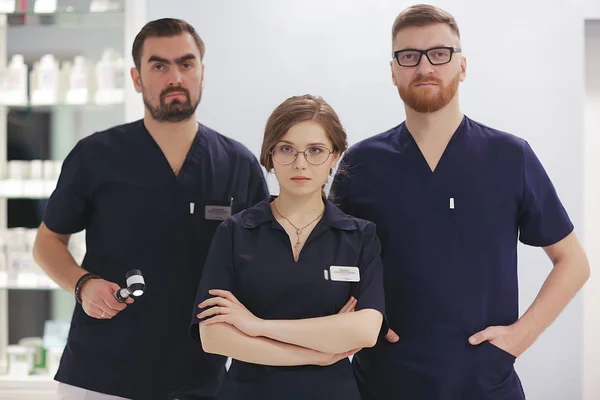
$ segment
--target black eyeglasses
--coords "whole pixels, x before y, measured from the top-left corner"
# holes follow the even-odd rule
[[[303,151],[299,151],[288,145],[284,145],[275,148],[269,153],[273,156],[273,160],[282,165],[290,165],[296,161],[298,154],[302,153],[309,164],[320,165],[327,161],[333,152],[325,147],[321,146],[310,146]]]
[[[453,47],[438,47],[425,50],[411,49],[398,50],[393,53],[393,55],[399,65],[405,67],[414,67],[419,65],[419,64],[424,54],[432,65],[442,65],[450,62],[454,53],[460,53],[462,49]]]

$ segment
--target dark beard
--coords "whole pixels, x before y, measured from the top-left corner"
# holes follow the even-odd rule
[[[170,87],[162,92],[160,95],[160,105],[154,108],[148,101],[145,96],[143,96],[144,104],[149,111],[153,119],[160,122],[180,122],[191,118],[194,114],[200,102],[202,93],[200,92],[198,99],[193,105],[191,102],[190,95],[187,89],[176,87]],[[180,92],[185,95],[186,99],[183,103],[178,100],[174,100],[167,104],[164,100],[167,95],[174,92]]]

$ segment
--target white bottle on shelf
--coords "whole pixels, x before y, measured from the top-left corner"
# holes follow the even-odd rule
[[[25,182],[29,177],[29,165],[27,161],[17,160],[12,160],[7,162],[8,170],[7,179],[2,182],[2,195],[5,197],[22,197],[25,189]]]
[[[0,0],[0,14],[9,13],[14,13],[16,10],[16,0]]]
[[[90,4],[90,12],[105,12],[116,11],[122,8],[118,1],[108,0],[92,0]]]
[[[44,196],[49,197],[55,189],[57,183],[58,175],[60,172],[60,168],[62,165],[62,161],[48,160],[43,160],[43,169],[44,191]],[[56,173],[58,168],[58,174]]]
[[[68,60],[63,60],[59,72],[59,87],[58,85],[59,101],[61,103],[66,103],[66,96],[69,90],[70,86],[70,80],[73,63]]]
[[[8,278],[8,271],[7,264],[6,249],[4,237],[3,233],[0,237],[0,288],[7,288]]]
[[[28,68],[24,61],[23,55],[15,54],[8,65],[3,74],[3,81],[0,87],[2,94],[0,97],[0,104],[9,105],[23,105],[27,104],[27,88]]]
[[[120,104],[125,102],[125,62],[123,56],[117,52],[115,62],[114,60],[115,76],[116,76],[115,83],[116,90],[115,91],[115,102]]]
[[[7,347],[8,365],[8,375],[17,378],[23,378],[28,376],[34,372],[34,351],[32,348],[18,345],[10,345]]]
[[[43,172],[43,160],[31,160],[29,163],[29,178],[26,182],[24,190],[24,194],[26,197],[37,198],[43,197],[45,193],[44,189]]]
[[[37,13],[52,13],[56,12],[57,6],[57,0],[36,0],[36,1],[34,5],[34,12]]]
[[[25,288],[30,288],[35,286],[36,277],[33,276],[25,259],[27,255],[27,249],[26,238],[27,230],[24,228],[11,228],[7,230],[6,239],[7,247],[6,245],[8,277],[8,284],[10,287]]]
[[[31,103],[35,105],[50,105],[57,104],[59,99],[59,84],[60,80],[59,73],[59,66],[57,61],[52,54],[46,54],[40,60],[39,64],[34,65],[35,78],[35,85],[31,97]],[[38,70],[35,70],[36,65]]]
[[[66,96],[66,103],[71,104],[84,104],[88,102],[90,90],[89,86],[90,80],[90,71],[88,61],[82,56],[76,56],[74,59],[73,67],[71,68],[69,80],[69,89]]]
[[[116,79],[117,79],[115,66],[116,56],[115,51],[110,48],[106,48],[103,53],[100,60],[97,62],[95,67],[97,90],[95,94],[95,103],[100,104],[111,104],[115,102],[114,95],[116,88]]]

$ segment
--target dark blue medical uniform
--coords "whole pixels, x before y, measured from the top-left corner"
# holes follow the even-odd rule
[[[242,145],[200,124],[179,176],[174,174],[166,159],[141,120],[94,134],[79,141],[66,159],[55,191],[48,201],[44,222],[51,231],[62,234],[71,234],[85,229],[87,248],[83,268],[109,281],[124,285],[126,271],[136,268],[142,271],[146,284],[145,294],[109,321],[88,317],[78,303],[75,307],[66,348],[56,377],[58,381],[90,390],[135,399],[184,399],[214,395],[223,377],[226,358],[206,354],[188,335],[189,311],[193,304],[204,261],[213,235],[219,225],[229,214],[229,207],[238,212],[269,197],[264,176],[255,157]]]
[[[355,372],[365,400],[397,398],[415,400],[515,400],[524,398],[520,381],[514,369],[515,357],[488,342],[475,347],[468,344],[469,336],[489,326],[512,324],[518,320],[517,241],[534,246],[548,246],[560,241],[574,229],[547,174],[527,142],[512,135],[494,130],[464,116],[433,173],[405,124],[358,143],[349,150],[343,161],[346,172],[336,176],[332,187],[336,203],[347,213],[375,222],[382,244],[387,312],[390,327],[400,336],[400,341],[393,345],[382,339],[374,348],[361,351],[354,358]]]
[[[296,263],[294,259],[288,234],[273,216],[268,199],[224,222],[217,231],[207,259],[196,299],[196,305],[211,297],[208,292],[211,288],[231,291],[256,317],[269,320],[316,318],[337,314],[352,295],[358,299],[356,310],[375,309],[385,315],[380,246],[373,223],[348,216],[326,200],[325,212],[307,240]],[[359,394],[349,358],[329,366],[304,366],[282,367],[265,366],[233,360],[228,376],[218,396],[218,400],[307,400],[359,400]],[[352,283],[331,280],[326,272],[331,266],[359,267],[360,281]],[[199,341],[197,306],[194,311],[189,333]]]

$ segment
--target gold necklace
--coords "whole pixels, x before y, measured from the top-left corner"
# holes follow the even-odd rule
[[[294,250],[297,250],[300,245],[300,237],[302,234],[304,229],[311,225],[313,223],[323,215],[325,211],[325,207],[323,210],[319,215],[306,225],[304,227],[300,228],[299,228],[295,225],[286,217],[280,213],[274,201],[272,202],[273,206],[277,214],[286,220],[290,225],[296,229],[297,241],[295,245],[294,246]]]

